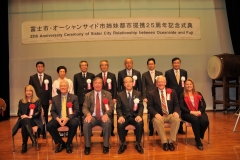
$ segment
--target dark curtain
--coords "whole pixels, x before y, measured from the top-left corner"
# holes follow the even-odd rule
[[[240,15],[240,1],[238,0],[225,0],[227,13],[228,20],[230,33],[232,42],[233,50],[234,50],[234,54],[239,55],[240,55]]]
[[[0,85],[1,85],[0,90],[0,98],[4,99],[7,105],[7,109],[4,113],[4,117],[0,112],[0,121],[3,120],[9,119],[10,117],[10,103],[9,89],[10,91],[9,84],[9,48],[8,29],[8,0],[1,0],[1,4],[0,6],[1,12],[0,17],[1,15],[1,21],[0,30],[1,34],[0,35],[1,49],[0,56],[1,54],[0,63],[1,72]]]

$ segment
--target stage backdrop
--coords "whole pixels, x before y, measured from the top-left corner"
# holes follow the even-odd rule
[[[10,56],[10,87],[11,115],[16,115],[19,99],[23,97],[23,91],[29,80],[29,76],[36,73],[35,63],[40,60],[45,62],[46,66],[46,73],[51,75],[54,81],[57,77],[56,68],[61,65],[65,65],[68,70],[67,77],[73,79],[74,74],[79,73],[79,61],[83,60],[87,60],[89,64],[89,72],[96,74],[100,72],[99,65],[99,61],[106,58],[110,64],[109,70],[117,75],[118,71],[124,69],[124,58],[131,57],[134,62],[134,69],[138,70],[142,73],[147,71],[146,62],[149,57],[154,57],[156,60],[156,69],[164,72],[171,68],[171,59],[176,56],[182,59],[182,68],[188,71],[188,76],[195,80],[196,89],[202,93],[207,103],[207,109],[212,109],[211,80],[207,74],[207,63],[209,58],[213,55],[224,53],[233,53],[229,32],[224,0],[206,0],[202,1],[176,0],[131,0],[130,3],[126,0],[116,0],[112,1],[106,0],[60,0],[47,0],[49,1],[36,0],[32,1],[28,0],[9,0],[9,34]],[[200,26],[201,34],[201,39],[177,40],[151,39],[146,40],[96,41],[89,41],[56,43],[30,44],[26,45],[22,44],[22,22],[26,21],[82,19],[117,18],[163,17],[180,17],[187,17],[200,18],[201,22]],[[219,99],[222,97],[220,88],[218,94]],[[235,92],[231,92],[233,97]],[[221,106],[217,109],[222,109]]]

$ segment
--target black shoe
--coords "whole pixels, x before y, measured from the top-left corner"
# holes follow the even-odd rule
[[[70,144],[66,144],[66,152],[70,154],[71,152],[72,154],[72,148]]]
[[[37,144],[37,143],[36,139],[32,141],[32,145],[34,148]]]
[[[103,137],[103,130],[100,135],[100,137]]]
[[[158,132],[156,130],[156,135],[158,135]]]
[[[103,153],[106,154],[109,152],[109,147],[107,147],[103,146]]]
[[[115,136],[115,133],[113,132],[111,132],[111,136]]]
[[[87,155],[91,154],[90,153],[90,147],[87,147],[85,146],[84,154]]]
[[[44,139],[46,139],[46,134],[43,134],[42,137]]]
[[[175,149],[174,144],[172,142],[168,144],[169,146],[170,151],[174,151]]]
[[[60,152],[66,147],[64,142],[58,144],[56,149],[55,152],[55,153],[59,153]]]
[[[168,143],[164,143],[163,145],[163,149],[164,151],[168,151],[169,150],[169,146]]]
[[[27,152],[27,144],[22,144],[22,149],[21,153],[23,154]]]
[[[118,154],[122,154],[127,148],[127,146],[123,144],[122,144],[119,149],[118,152]]]
[[[135,144],[135,148],[139,153],[143,154],[143,148],[139,145],[141,144],[137,144],[136,146]]]
[[[153,136],[153,132],[149,132],[149,136]]]
[[[178,134],[184,134],[182,135],[186,134],[185,131],[181,130],[180,130],[179,129]]]

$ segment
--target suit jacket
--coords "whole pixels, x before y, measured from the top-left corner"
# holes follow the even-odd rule
[[[180,69],[180,80],[179,84],[177,83],[176,76],[175,77],[174,69],[171,69],[165,72],[166,81],[167,81],[166,87],[173,89],[177,92],[178,98],[180,97],[180,96],[183,92],[184,87],[182,87],[181,78],[181,77],[185,77],[185,80],[187,80],[187,71],[183,70],[184,69]]]
[[[126,118],[131,115],[138,116],[142,117],[143,115],[143,108],[144,110],[143,104],[143,100],[141,94],[141,92],[134,90],[132,92],[132,103],[130,107],[129,105],[126,90],[119,92],[117,98],[117,102],[116,109],[118,117],[124,116],[122,117]],[[138,109],[135,111],[133,111],[134,99],[137,98],[140,100],[138,104]]]
[[[156,114],[159,114],[163,116],[161,102],[159,91],[159,89],[158,88],[154,88],[156,89],[151,90],[147,96],[148,101],[147,104],[148,113],[149,112],[151,117],[155,117]],[[176,92],[172,88],[172,92],[170,96],[170,100],[167,100],[167,105],[169,113],[170,114],[177,112],[180,116],[180,109]]]
[[[48,75],[44,73],[43,82],[41,87],[39,79],[38,76],[38,74],[35,74],[31,76],[30,75],[29,84],[33,86],[35,90],[37,95],[41,100],[42,105],[49,105],[49,100],[52,100],[52,80],[51,76]],[[45,86],[44,81],[45,80],[47,79],[49,81],[48,86],[48,90],[45,90]]]
[[[111,79],[111,89],[108,89],[108,83],[106,82],[105,86],[103,81],[103,85],[102,89],[103,89],[110,92],[112,95],[112,99],[116,99],[117,97],[117,85],[116,78],[115,74],[111,73],[112,72],[107,72],[107,75],[106,80],[109,79]],[[103,79],[102,74],[102,72],[97,75],[95,76],[98,77],[99,77]]]
[[[67,117],[70,119],[74,118],[78,118],[79,112],[79,108],[78,97],[76,95],[69,93],[68,92],[66,103],[72,103],[72,106],[73,114],[69,114],[68,112],[68,108],[66,109],[67,113]],[[55,120],[58,116],[59,118],[61,117],[61,113],[62,103],[61,94],[58,95],[54,97],[53,96],[52,102],[52,106],[50,112],[52,116],[52,120],[53,119]],[[66,106],[67,108],[67,105]]]
[[[190,114],[190,111],[184,99],[184,97],[183,92],[180,96],[179,102],[182,116],[184,114]],[[202,100],[200,102],[199,100],[198,109],[200,112],[205,112],[206,106],[205,100],[204,99],[201,93],[199,91],[198,93],[202,96]]]
[[[43,124],[41,118],[41,109],[42,107],[40,99],[39,99],[34,103],[29,103],[31,102],[26,103],[22,103],[22,98],[19,102],[18,107],[18,114],[17,112],[18,117],[19,117],[17,122],[14,126],[12,130],[12,136],[13,136],[17,133],[18,129],[22,126],[20,124],[21,116],[25,114],[26,115],[28,115],[30,111],[29,106],[31,104],[35,104],[34,113],[33,111],[32,119],[36,124],[38,127],[41,133],[43,129]]]
[[[93,83],[92,82],[95,77],[95,75],[91,73],[87,72],[86,77],[87,78],[83,78],[82,73],[82,72],[75,74],[74,77],[74,94],[78,96],[78,100],[79,104],[83,104],[84,100],[84,98],[85,94],[93,90],[93,85],[92,85]],[[91,79],[91,89],[87,89],[87,79]]]
[[[143,98],[146,98],[146,96],[149,92],[150,91],[154,89],[155,87],[156,89],[156,79],[154,79],[154,83],[153,83],[151,75],[149,71],[148,71],[142,74],[142,94]],[[163,75],[162,72],[158,71],[155,70],[155,77],[160,76],[158,75]]]
[[[118,93],[124,90],[125,90],[123,79],[127,76],[127,72],[125,68],[124,70],[118,72]],[[142,90],[141,75],[139,71],[132,69],[132,76],[136,75],[137,77],[136,83],[134,87],[132,88],[135,90],[137,90],[141,92]]]
[[[103,116],[105,114],[107,114],[110,118],[112,117],[113,107],[113,103],[111,93],[105,90],[101,90],[101,99],[102,105],[101,103]],[[92,115],[94,111],[95,105],[95,101],[94,90],[90,92],[85,95],[85,97],[82,110],[83,114],[84,114],[84,118],[86,117],[89,112]],[[107,98],[108,100],[108,102],[109,110],[107,111],[104,106],[103,101],[104,98]]]

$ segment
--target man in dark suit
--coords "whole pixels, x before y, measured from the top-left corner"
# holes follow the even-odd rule
[[[116,102],[117,92],[117,84],[115,74],[114,74],[110,72],[108,72],[109,64],[107,60],[104,60],[100,61],[100,68],[102,72],[95,76],[98,77],[99,77],[103,79],[103,85],[102,89],[109,91],[112,95],[113,104],[117,103]],[[115,136],[114,131],[114,110],[112,113],[112,125],[111,136]],[[102,137],[102,134],[101,135]]]
[[[165,75],[167,83],[166,86],[169,88],[173,89],[177,92],[178,100],[180,96],[183,92],[185,79],[186,81],[187,79],[187,71],[180,69],[181,63],[181,62],[180,58],[176,57],[172,59],[172,66],[173,68],[165,72]],[[183,124],[181,121],[180,126],[178,132],[180,134],[185,134],[185,132],[183,130]]]
[[[165,77],[161,75],[162,76],[158,76],[156,82],[156,86],[159,87],[152,90],[151,90],[147,96],[148,101],[147,106],[148,112],[152,115],[150,116],[155,117],[152,120],[153,124],[161,138],[161,142],[163,145],[163,150],[167,151],[169,150],[174,151],[175,149],[173,142],[176,141],[176,137],[180,123],[179,112],[180,114],[180,109],[177,96],[175,90],[169,88],[165,88],[166,84],[166,79]],[[170,131],[170,139],[167,141],[164,125],[165,122],[170,123],[171,126]]]
[[[162,72],[158,71],[155,70],[155,60],[154,58],[150,58],[147,60],[147,64],[149,71],[146,72],[142,74],[142,90],[143,102],[147,103],[148,101],[146,97],[146,96],[149,92],[150,91],[156,88],[156,77],[160,75],[163,75]],[[153,134],[153,125],[151,121],[150,120],[148,125],[149,129],[149,136],[152,136]],[[154,117],[148,117],[151,119]]]
[[[51,76],[48,75],[44,73],[45,66],[44,62],[40,61],[39,60],[36,64],[37,73],[31,76],[30,75],[29,84],[33,86],[35,90],[38,97],[40,98],[41,102],[44,112],[44,114],[45,122],[48,123],[48,120],[49,104],[53,103],[52,102],[52,80]],[[44,140],[46,137],[45,127],[43,127],[43,131],[42,132]]]
[[[104,139],[103,148],[103,153],[105,154],[109,152],[109,140],[111,132],[111,128],[112,122],[111,118],[113,110],[113,103],[111,93],[102,89],[102,85],[103,81],[100,77],[95,77],[93,81],[93,84],[94,90],[86,94],[85,97],[82,111],[84,115],[84,123],[83,128],[85,144],[85,148],[84,153],[85,155],[89,155],[90,153],[91,139],[92,131],[92,127],[99,125],[103,128],[103,135]]]
[[[141,143],[141,139],[143,132],[143,118],[142,120],[143,112],[143,103],[142,99],[141,92],[137,91],[133,89],[133,78],[130,76],[128,76],[124,78],[124,85],[126,89],[118,94],[117,99],[117,105],[116,109],[118,117],[118,125],[117,123],[119,137],[121,141],[121,145],[118,151],[118,155],[119,154],[123,153],[126,149],[127,148],[126,143],[126,132],[125,127],[130,124],[134,125],[136,129],[135,131],[136,139],[136,143],[135,148],[138,152],[142,154],[143,150],[140,144]]]
[[[124,62],[125,66],[125,69],[123,70],[118,72],[118,93],[124,90],[125,90],[125,85],[124,87],[123,79],[127,76],[132,76],[134,81],[133,85],[133,89],[136,90],[140,91],[140,92],[142,91],[141,76],[140,72],[136,70],[133,69],[133,60],[130,58],[126,58]]]
[[[80,114],[79,112],[81,128],[81,133],[79,134],[83,135],[83,121],[82,117],[83,115],[82,110],[84,99],[85,94],[93,90],[92,83],[93,80],[95,76],[93,73],[88,72],[88,65],[87,61],[81,61],[79,64],[79,65],[81,72],[74,75],[74,94],[78,96],[79,108]]]
[[[51,111],[52,118],[47,125],[47,129],[54,141],[57,146],[55,153],[61,152],[65,147],[67,153],[72,153],[72,146],[71,148],[72,140],[73,138],[76,133],[79,122],[78,114],[79,115],[78,97],[68,92],[69,86],[69,84],[67,80],[61,80],[60,82],[60,86],[59,86],[61,94],[58,95],[52,98],[52,107],[50,113]],[[67,142],[65,143],[60,136],[58,131],[57,129],[61,126],[68,126],[69,128]]]

